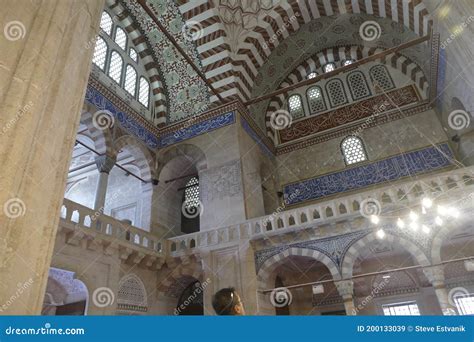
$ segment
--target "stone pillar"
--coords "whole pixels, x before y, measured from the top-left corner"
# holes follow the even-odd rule
[[[457,311],[455,307],[451,304],[449,299],[448,292],[445,285],[444,265],[437,265],[423,268],[423,272],[434,288],[441,310],[444,315],[455,315]]]
[[[356,315],[356,311],[354,303],[353,294],[353,281],[351,280],[346,280],[342,281],[334,282],[339,293],[343,299],[344,305],[346,311],[346,315]]]
[[[96,194],[94,206],[94,210],[99,211],[97,212],[104,213],[106,195],[107,191],[108,177],[110,172],[115,164],[116,159],[107,155],[103,155],[96,157],[95,161],[99,172],[99,176],[96,189]]]
[[[91,66],[93,43],[98,32],[100,18],[104,5],[104,0],[65,1],[61,0],[38,1],[20,0],[14,1],[0,0],[0,52],[0,162],[2,169],[0,180],[0,277],[0,314],[16,315],[31,314],[40,314],[42,306],[66,182],[67,174]],[[13,297],[22,283],[29,286],[23,286],[21,297]]]

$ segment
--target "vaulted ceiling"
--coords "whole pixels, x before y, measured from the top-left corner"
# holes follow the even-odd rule
[[[277,88],[293,69],[319,51],[328,48],[356,44],[369,47],[388,48],[430,32],[431,24],[429,14],[422,0],[197,0],[149,0],[145,2],[160,22],[204,74],[206,78],[204,82],[172,45],[137,1],[125,0],[107,0],[108,7],[122,5],[125,11],[122,16],[131,18],[128,32],[135,31],[135,39],[145,41],[149,47],[142,55],[151,55],[160,70],[160,81],[167,100],[167,109],[161,124],[172,123],[206,110],[214,104],[221,103],[205,83],[212,85],[225,101],[238,98],[244,101]],[[359,30],[363,22],[375,20],[380,26],[380,37],[373,41],[362,41]],[[406,50],[404,54],[425,69],[427,44]],[[256,121],[264,125],[263,119],[269,100],[252,108],[252,113],[259,116]]]

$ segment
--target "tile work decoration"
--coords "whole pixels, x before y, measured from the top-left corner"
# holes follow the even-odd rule
[[[421,150],[413,151],[368,164],[358,166],[338,172],[295,183],[284,186],[285,201],[290,205],[321,198],[327,196],[348,191],[360,189],[368,186],[396,180],[404,177],[411,176],[428,172],[451,166],[453,155],[447,143],[436,146],[428,147]],[[298,196],[288,196],[296,192]]]
[[[135,136],[149,147],[153,149],[158,147],[158,141],[157,137],[142,126],[138,121],[119,109],[108,99],[101,93],[89,84],[86,91],[85,100],[96,107],[99,110],[106,110],[110,111],[123,128],[131,134]]]
[[[330,112],[308,118],[294,123],[287,128],[279,131],[281,143],[285,143],[327,130],[362,119],[369,117],[376,112],[381,103],[387,102],[385,107],[387,111],[400,107],[415,103],[420,100],[414,85],[410,85],[403,88],[391,91],[386,94],[379,95],[335,110]]]
[[[255,265],[257,274],[265,262],[271,257],[291,248],[304,248],[318,251],[329,257],[334,263],[340,267],[344,256],[347,251],[353,243],[371,232],[371,230],[363,230],[342,235],[307,241],[292,244],[273,247],[255,252]]]
[[[180,133],[174,132],[170,133],[161,137],[159,141],[158,146],[162,148],[194,137],[228,125],[235,123],[235,112],[232,111],[209,119],[189,126],[190,127],[184,127],[178,131]]]
[[[263,154],[264,154],[269,157],[273,157],[273,155],[272,151],[268,148],[255,131],[254,131],[243,117],[241,117],[241,124],[243,128],[252,139],[256,142]]]

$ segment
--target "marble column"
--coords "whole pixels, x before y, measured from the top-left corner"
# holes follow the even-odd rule
[[[456,315],[456,308],[450,302],[448,292],[445,285],[444,265],[437,265],[423,268],[423,272],[432,285],[434,289],[443,315]]]
[[[105,208],[105,202],[107,190],[108,180],[109,174],[115,164],[116,159],[110,156],[106,155],[103,155],[96,157],[95,161],[99,172],[99,175],[97,183],[95,200],[94,205],[94,210],[99,211],[97,212],[103,213]]]
[[[356,315],[356,311],[354,302],[353,293],[353,281],[351,280],[346,280],[342,281],[334,282],[339,293],[343,299],[344,305],[346,311],[346,315]]]
[[[91,66],[94,41],[99,29],[99,23],[104,4],[103,0],[64,1],[60,0],[37,1],[21,0],[0,0],[0,67],[0,163],[2,167],[0,179],[0,235],[0,315],[40,314],[42,306],[66,182],[67,174]],[[17,295],[20,286],[22,295]]]

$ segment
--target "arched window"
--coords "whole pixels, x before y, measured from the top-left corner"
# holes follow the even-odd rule
[[[293,119],[297,119],[303,117],[304,115],[304,111],[301,96],[295,94],[295,95],[290,96],[288,100],[288,107],[289,111],[293,118]]]
[[[103,70],[105,69],[105,65],[108,47],[104,39],[99,36],[97,38],[93,56],[93,63]]]
[[[311,79],[316,77],[317,75],[317,73],[316,72],[312,72],[307,75],[307,79]]]
[[[336,68],[336,67],[335,63],[331,62],[326,64],[323,67],[324,74],[325,73],[330,72],[335,70]]]
[[[106,34],[110,36],[111,34],[113,23],[111,16],[106,12],[104,11],[102,14],[100,23],[100,27]]]
[[[131,65],[127,65],[125,77],[125,82],[124,86],[126,91],[133,96],[135,96],[136,90],[137,74],[135,70]]]
[[[137,64],[138,62],[138,55],[135,49],[131,47],[130,47],[129,51],[129,55],[131,59],[135,61]]]
[[[108,75],[115,81],[120,84],[122,73],[123,62],[122,58],[117,51],[113,51],[111,55],[109,70]]]
[[[346,66],[351,64],[355,62],[354,61],[353,59],[347,59],[342,62],[342,66]]]
[[[355,136],[349,136],[344,139],[341,144],[341,148],[342,152],[346,165],[350,165],[361,162],[367,160],[367,157],[363,143],[361,139]]]
[[[139,102],[148,108],[149,104],[149,91],[150,87],[148,82],[144,77],[140,77],[139,89],[139,93],[138,98]]]
[[[127,37],[125,32],[122,28],[118,27],[116,28],[115,39],[114,37],[115,42],[119,45],[122,50],[124,50],[126,49]]]
[[[326,83],[326,91],[328,95],[331,107],[336,107],[347,103],[348,102],[347,98],[342,81],[339,79],[333,79]]]
[[[347,77],[347,83],[348,83],[352,98],[354,100],[362,99],[371,95],[371,93],[364,74],[360,71],[355,71],[350,73]]]
[[[312,86],[314,87],[310,87],[307,91],[307,98],[309,106],[310,112],[312,114],[323,111],[327,109],[326,104],[324,100],[321,88],[317,86]]]
[[[395,88],[394,82],[393,81],[387,69],[384,65],[376,65],[371,68],[369,72],[373,84],[375,88],[380,88],[383,90],[389,90]]]

